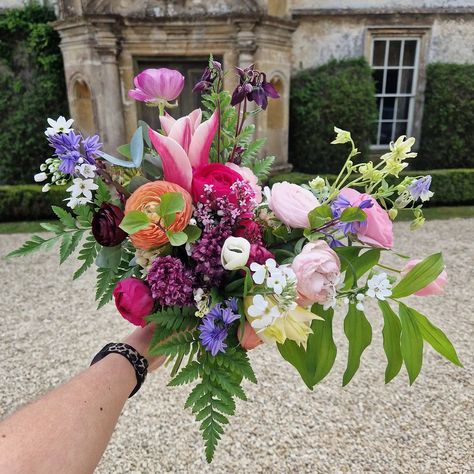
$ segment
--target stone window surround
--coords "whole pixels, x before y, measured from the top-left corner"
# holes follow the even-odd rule
[[[378,38],[390,39],[391,38],[395,39],[400,38],[407,39],[411,38],[418,39],[419,44],[418,71],[416,81],[415,102],[412,126],[412,135],[416,138],[417,142],[414,148],[417,150],[420,142],[425,89],[426,85],[426,67],[428,59],[429,46],[431,38],[431,26],[406,26],[399,25],[395,26],[370,26],[366,27],[364,38],[364,55],[370,64],[371,60],[372,46],[374,40]],[[371,145],[371,150],[376,151],[383,150],[387,148],[386,146]]]

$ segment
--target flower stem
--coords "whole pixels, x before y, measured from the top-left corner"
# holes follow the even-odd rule
[[[392,271],[397,273],[401,273],[401,271],[385,265],[378,263],[377,266],[387,270]]]

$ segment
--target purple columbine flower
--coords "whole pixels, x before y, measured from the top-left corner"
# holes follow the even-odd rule
[[[216,304],[203,319],[202,323],[198,328],[200,333],[199,337],[205,349],[213,355],[211,356],[216,356],[218,352],[224,352],[227,347],[225,341],[228,335],[228,331],[232,323],[241,318],[237,311],[237,302],[235,298],[231,298],[221,303]]]
[[[84,151],[86,161],[91,164],[95,164],[95,156],[98,150],[102,147],[102,143],[100,143],[100,139],[98,135],[93,135],[83,139],[82,143]]]
[[[430,187],[432,179],[431,175],[427,175],[412,182],[407,188],[408,191],[412,197],[414,201],[421,199],[422,202],[427,201],[433,196],[433,192],[430,191]]]
[[[367,225],[367,221],[355,221],[353,222],[338,222],[335,226],[339,229],[346,235],[350,233],[353,234],[357,234],[361,229]],[[339,194],[335,200],[331,204],[331,208],[334,218],[336,219],[340,217],[345,209],[352,206],[349,200],[340,194]],[[365,209],[373,207],[374,203],[373,203],[372,199],[366,199],[360,203],[358,207],[361,209]]]
[[[216,79],[222,76],[222,67],[220,62],[214,60],[210,62],[210,66],[206,67],[203,72],[202,76],[200,80],[194,87],[192,91],[198,93],[202,93],[210,89],[215,80]]]
[[[55,153],[57,156],[61,156],[71,152],[78,152],[80,147],[81,135],[76,134],[72,130],[67,134],[59,134],[52,136],[48,138],[51,146],[55,149]]]
[[[78,161],[81,157],[79,151],[71,151],[64,154],[60,155],[61,162],[59,165],[58,170],[64,174],[72,175],[75,171],[75,167]],[[68,135],[63,135],[66,136]]]

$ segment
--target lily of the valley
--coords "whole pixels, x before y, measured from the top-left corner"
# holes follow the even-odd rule
[[[160,122],[165,135],[149,129],[149,136],[152,143],[161,158],[164,177],[166,181],[178,184],[186,190],[191,191],[193,172],[209,163],[209,151],[219,124],[217,109],[209,119],[201,123],[203,113],[199,108],[187,115],[176,120],[167,114],[160,116]]]

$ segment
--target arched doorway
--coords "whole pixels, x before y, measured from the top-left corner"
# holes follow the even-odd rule
[[[93,105],[92,94],[89,86],[84,79],[79,78],[74,81],[72,88],[71,114],[75,121],[74,128],[86,135],[91,135],[97,132]]]

